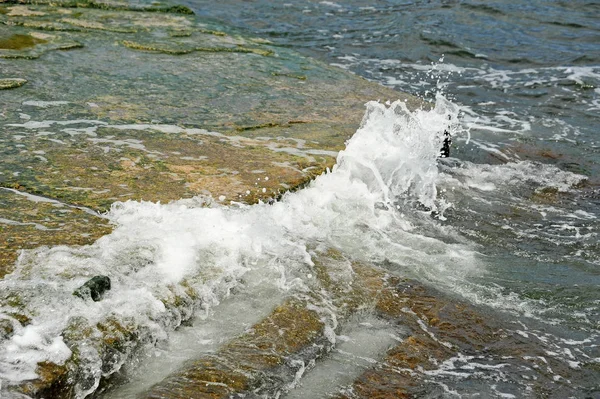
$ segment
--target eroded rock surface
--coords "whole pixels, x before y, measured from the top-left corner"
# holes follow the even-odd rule
[[[359,262],[353,262],[334,250],[315,255],[315,267],[316,278],[310,291],[291,298],[275,308],[269,316],[253,326],[244,334],[225,345],[217,353],[200,358],[188,364],[181,370],[155,386],[142,397],[148,398],[226,398],[238,395],[277,397],[291,389],[300,377],[335,346],[336,336],[342,323],[359,311],[372,308],[389,287],[386,282],[387,276],[385,272]],[[340,273],[347,277],[338,279]]]

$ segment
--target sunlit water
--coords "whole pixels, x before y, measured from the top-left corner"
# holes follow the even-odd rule
[[[149,350],[133,363],[124,365],[131,383],[107,394],[112,397],[132,397],[176,369],[184,360],[215,349],[266,315],[284,297],[302,291],[311,284],[312,247],[335,247],[354,258],[372,262],[398,275],[412,277],[449,295],[473,303],[505,322],[507,327],[545,349],[547,355],[575,371],[567,383],[579,397],[598,395],[598,380],[576,370],[600,363],[600,247],[598,240],[600,194],[597,184],[599,141],[597,129],[600,106],[600,47],[598,39],[600,7],[592,2],[376,2],[251,2],[190,3],[199,14],[219,19],[344,68],[385,85],[408,91],[435,102],[434,110],[410,112],[400,104],[369,103],[363,124],[338,157],[337,165],[306,188],[270,205],[224,207],[201,197],[165,205],[133,202],[115,204],[107,216],[116,226],[115,231],[87,248],[43,248],[22,254],[16,272],[1,282],[1,290],[18,290],[36,313],[33,323],[2,344],[0,378],[13,382],[33,377],[36,361],[62,361],[71,354],[59,334],[72,318],[84,314],[92,325],[110,315],[144,326]],[[323,397],[346,385],[396,341],[388,325],[376,320],[347,325],[331,358],[325,360],[318,375],[309,375],[290,397]],[[528,370],[486,368],[480,359],[458,356],[427,372],[426,380],[446,388],[436,396],[528,397]],[[160,300],[191,288],[200,293],[203,306],[192,325],[173,330],[186,315],[167,311]],[[104,300],[93,304],[76,301],[70,293],[86,280],[73,275],[107,274],[113,281],[113,288]],[[82,396],[95,389],[103,371],[97,353],[82,349],[89,367],[78,389]],[[454,146],[451,159],[437,159],[444,128],[453,132]],[[562,377],[546,370],[558,384]],[[42,286],[51,296],[37,295]]]

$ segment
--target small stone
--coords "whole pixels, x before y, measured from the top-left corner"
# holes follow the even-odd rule
[[[101,275],[93,277],[76,290],[72,294],[85,300],[89,298],[96,302],[101,300],[105,292],[111,289],[111,282],[109,277]]]
[[[28,82],[26,79],[16,78],[3,78],[5,79],[0,79],[0,90],[10,89],[17,88],[21,86],[22,86]]]
[[[0,341],[7,339],[11,336],[14,331],[14,328],[12,323],[7,319],[1,319],[0,322]]]

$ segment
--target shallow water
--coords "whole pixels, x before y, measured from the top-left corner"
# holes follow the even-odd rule
[[[114,232],[87,248],[43,248],[23,254],[17,272],[2,282],[4,290],[18,290],[40,315],[33,326],[23,329],[2,354],[4,379],[15,380],[32,374],[32,362],[44,359],[59,361],[70,354],[58,334],[75,316],[92,312],[98,320],[113,314],[146,327],[148,345],[161,344],[126,366],[126,385],[107,391],[106,397],[129,397],[143,391],[190,358],[213,351],[265,315],[283,296],[300,295],[314,284],[313,249],[334,247],[352,258],[375,264],[393,275],[410,277],[438,291],[439,295],[470,303],[522,339],[521,357],[461,354],[439,363],[437,368],[417,371],[423,384],[421,397],[594,397],[599,394],[600,322],[599,169],[598,111],[600,107],[600,8],[592,2],[460,2],[332,2],[300,1],[291,3],[260,1],[245,4],[227,0],[216,3],[189,2],[196,12],[334,64],[379,83],[416,94],[436,103],[435,110],[410,113],[400,104],[369,104],[363,125],[338,156],[337,166],[305,189],[287,196],[273,205],[225,207],[205,199],[183,200],[168,205],[134,202],[116,204],[107,216],[117,227]],[[326,397],[346,389],[363,370],[380,363],[385,350],[404,338],[395,325],[369,318],[348,323],[339,333],[336,350],[289,388],[289,397]],[[90,308],[75,302],[69,293],[83,282],[69,276],[82,268],[114,278],[117,293]],[[190,326],[171,331],[185,315],[166,311],[159,299],[180,294],[190,287],[200,294],[204,307]],[[88,351],[90,367],[80,393],[95,389],[101,373],[98,355]],[[444,128],[453,132],[452,158],[436,160]],[[51,298],[35,296],[36,289],[51,280],[55,289]],[[546,393],[533,390],[537,381],[547,381]],[[69,313],[56,318],[53,308],[70,307]],[[335,311],[327,311],[328,326],[335,327]],[[336,278],[343,282],[349,271],[340,270]]]

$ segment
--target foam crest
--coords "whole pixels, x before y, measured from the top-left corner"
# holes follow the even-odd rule
[[[444,130],[450,128],[450,122],[458,115],[458,107],[446,100],[439,95],[435,107],[430,111],[418,110],[410,113],[404,103],[398,101],[387,107],[381,103],[371,102],[367,104],[367,111],[361,127],[348,143],[347,149],[339,153],[335,170],[345,171],[350,174],[350,180],[358,179],[368,186],[371,193],[379,193],[382,201],[390,203],[400,197],[411,196],[432,209],[436,209],[437,192],[435,186],[437,175],[437,166],[436,162],[443,139],[442,134]]]

